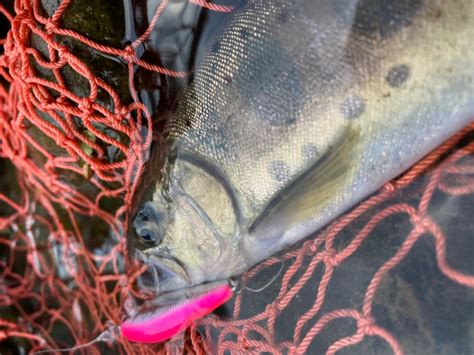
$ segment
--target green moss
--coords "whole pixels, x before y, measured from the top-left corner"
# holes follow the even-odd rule
[[[61,17],[61,27],[74,30],[100,43],[111,46],[119,47],[124,35],[124,15],[122,3],[114,0],[74,0]],[[72,38],[65,36],[56,36],[54,40],[63,45],[72,53],[87,65],[96,77],[100,78],[110,85],[118,94],[122,104],[126,105],[132,102],[128,84],[128,71],[126,66],[120,59],[107,56]],[[72,185],[81,193],[93,200],[99,192],[96,186],[92,184],[90,180],[92,171],[85,161],[78,161],[78,166],[84,170],[83,176],[66,170],[57,171],[61,180]],[[71,65],[67,64],[60,69],[67,88],[77,96],[87,98],[90,94],[90,84],[88,80],[73,69]],[[32,124],[27,124],[28,133],[43,147],[55,156],[68,156],[67,152],[58,146],[54,140],[48,137]],[[86,129],[80,117],[73,117],[77,129],[107,152],[110,148],[109,144],[99,139]],[[129,138],[125,135],[101,124],[93,124],[97,130],[126,145],[129,143]],[[44,68],[30,55],[30,62],[37,75],[52,82],[57,82],[52,70]],[[45,60],[49,60],[49,54],[46,42],[36,35],[32,35],[30,44],[39,51]],[[115,109],[109,95],[103,90],[99,89],[96,102],[111,111]],[[60,1],[55,0],[42,0],[44,15],[51,16],[55,11]],[[29,153],[31,158],[40,166],[45,163],[45,158],[30,146]],[[54,119],[38,108],[37,113],[46,121],[61,129]],[[118,152],[110,157],[105,158],[107,162],[115,162],[125,158],[123,153]],[[114,212],[120,205],[116,203],[107,203],[103,206],[110,212]],[[83,151],[93,158],[95,153],[87,144],[82,144]],[[53,98],[59,97],[59,93],[54,90],[50,89],[50,93]],[[119,187],[115,184],[106,184],[107,188],[113,189]]]
[[[115,90],[124,104],[131,102],[131,97],[129,89],[128,74],[128,70],[125,64],[118,58],[105,56],[101,53],[74,39],[63,37],[58,41],[71,50],[71,52],[86,64],[95,76],[103,80]],[[90,85],[88,80],[81,76],[69,65],[65,65],[61,71],[64,76],[67,85],[77,96],[88,96],[90,93]],[[98,101],[111,109],[112,105],[109,95],[102,91],[98,94]]]
[[[0,159],[0,194],[5,195],[14,201],[18,202],[21,201],[21,193],[19,187],[17,183],[17,174],[16,169],[12,163],[8,160],[4,159]],[[15,212],[10,206],[0,201],[0,217],[8,216]]]
[[[111,0],[73,0],[60,20],[59,27],[73,30],[99,43],[113,47],[120,48],[125,34],[123,5],[121,1]],[[66,36],[55,36],[53,40],[64,46],[74,55],[87,65],[94,75],[104,81],[116,91],[123,105],[128,105],[131,101],[128,83],[128,71],[124,61],[103,54],[78,41]],[[70,232],[75,232],[74,224],[78,226],[85,243],[86,248],[91,251],[102,246],[110,234],[109,225],[99,218],[72,212],[75,223],[71,222],[70,212],[62,204],[52,203],[53,207],[65,229]],[[100,191],[91,181],[92,177],[86,173],[82,175],[58,168],[56,172],[62,182],[68,184],[94,202]],[[60,69],[67,89],[80,97],[89,97],[91,88],[89,81],[77,72],[69,63]],[[14,166],[9,162],[0,159],[0,191],[17,201],[21,198]],[[62,157],[69,155],[67,151],[57,145],[57,142],[46,135],[36,126],[26,119],[25,126],[29,135],[53,156]],[[47,250],[48,245],[49,230],[39,224],[33,226],[38,245],[38,249],[49,265],[55,263],[53,253]],[[72,117],[77,130],[101,147],[106,153],[111,150],[109,144],[102,141],[85,127],[80,117]],[[53,71],[43,67],[30,55],[29,60],[36,76],[52,82],[57,82]],[[72,345],[72,336],[66,331],[61,323],[54,323],[50,334],[54,339],[63,338],[65,345]],[[0,344],[0,353],[6,353],[10,350],[29,349],[28,343],[14,338]],[[29,45],[38,50],[45,61],[50,60],[47,44],[37,35],[32,34]],[[125,145],[129,143],[128,137],[102,124],[94,123],[95,128]],[[108,198],[100,201],[100,208],[112,214],[123,204],[121,199]],[[115,108],[107,92],[99,89],[96,102],[112,112]],[[44,16],[51,16],[61,1],[57,0],[40,0]],[[46,163],[46,158],[29,144],[28,155],[40,168]],[[26,255],[17,254],[15,258],[15,272],[24,273]],[[43,111],[41,107],[37,107],[36,112],[42,119],[61,129],[55,120]],[[17,320],[18,316],[13,307],[0,310],[5,319]],[[116,151],[110,158],[106,155],[104,162],[115,162],[125,159],[123,153]],[[96,151],[86,144],[81,144],[81,149],[88,155],[95,158]],[[48,308],[58,307],[52,295],[44,295]],[[38,203],[34,214],[47,217],[49,213]],[[27,313],[34,312],[36,305],[21,304]],[[120,187],[118,183],[103,183],[108,189],[113,190]],[[48,89],[53,100],[59,97],[59,93],[54,90]],[[0,247],[0,257],[7,258],[8,250]],[[88,167],[85,162],[79,160],[76,164],[86,171]],[[79,268],[87,268],[87,264],[78,261]],[[12,213],[1,205],[1,213]],[[40,323],[49,321],[48,317],[36,320]],[[6,231],[10,238],[14,238],[13,231]],[[85,274],[90,272],[86,269]]]
[[[113,0],[74,0],[64,13],[62,19],[62,23],[64,27],[81,33],[97,42],[114,46],[119,46],[125,35],[124,20],[124,9],[121,1]]]
[[[61,19],[60,27],[76,31],[99,43],[119,48],[124,36],[124,18],[122,1],[113,0],[73,0]],[[116,91],[123,106],[132,102],[129,90],[127,66],[118,58],[113,58],[103,54],[76,40],[66,36],[55,36],[54,41],[66,47],[69,51],[86,64],[95,76],[103,80]],[[110,235],[109,225],[98,217],[80,214],[67,209],[62,204],[54,203],[52,205],[66,231],[75,233],[75,225],[78,226],[86,247],[90,251],[102,247]],[[94,202],[100,191],[92,181],[92,171],[86,162],[79,159],[75,164],[84,171],[84,175],[58,168],[55,171],[60,181],[69,185]],[[0,160],[0,192],[4,193],[16,201],[21,200],[21,193],[18,188],[15,167],[9,161]],[[86,98],[90,96],[90,82],[74,70],[73,66],[67,64],[59,70],[67,88],[77,96]],[[71,117],[76,129],[93,142],[101,147],[106,154],[104,163],[121,161],[125,158],[124,153],[115,149],[87,129],[80,117]],[[65,157],[70,154],[58,145],[56,141],[45,134],[26,118],[25,125],[27,132],[38,144],[55,157]],[[53,254],[47,250],[49,231],[39,225],[34,226],[39,250],[49,264],[55,264]],[[97,130],[127,146],[130,142],[128,137],[112,128],[99,123],[92,123]],[[31,54],[28,61],[38,77],[57,83],[53,70],[42,67]],[[36,35],[32,34],[29,45],[38,50],[45,61],[50,61],[47,43]],[[118,198],[105,198],[100,200],[100,209],[113,214],[122,206],[123,201]],[[96,102],[112,112],[115,108],[109,94],[99,88]],[[41,168],[48,160],[32,146],[28,144],[28,157]],[[45,16],[51,16],[60,2],[59,0],[41,0]],[[40,107],[36,107],[36,112],[42,119],[61,130],[60,125]],[[20,274],[24,273],[25,255],[17,254],[15,260],[15,270]],[[84,153],[93,158],[98,158],[94,149],[83,142],[80,146]],[[49,213],[40,203],[36,207],[35,214],[48,218]],[[0,203],[0,215],[4,214],[9,215],[15,211]],[[121,184],[101,182],[107,189],[114,190],[119,188]],[[53,330],[54,335],[70,338],[70,334],[62,334],[58,324]],[[56,90],[48,89],[53,101],[61,95]],[[17,349],[26,347],[21,343],[15,341],[8,345]],[[55,308],[54,300],[46,296],[49,308]],[[0,257],[6,257],[7,249],[0,249]],[[9,237],[14,238],[14,232],[9,230]],[[80,262],[78,267],[83,268],[88,266]],[[16,319],[17,314],[11,314],[11,319]]]

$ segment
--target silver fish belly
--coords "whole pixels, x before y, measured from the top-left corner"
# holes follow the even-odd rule
[[[162,178],[153,185],[153,196],[143,202],[133,222],[132,252],[150,266],[148,286],[163,292],[237,275],[263,259],[311,234],[409,167],[451,135],[470,122],[474,114],[474,51],[470,48],[474,34],[474,4],[472,0],[442,1],[396,1],[263,0],[249,2],[235,17],[211,47],[204,61],[196,70],[192,84],[185,90],[165,130],[166,160]]]

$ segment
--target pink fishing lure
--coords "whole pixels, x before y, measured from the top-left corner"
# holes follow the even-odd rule
[[[216,287],[208,288],[194,296],[189,296],[179,300],[175,303],[165,307],[149,309],[143,311],[132,317],[125,319],[121,326],[121,332],[124,337],[130,341],[144,343],[156,343],[165,341],[182,332],[196,320],[205,316],[229,300],[232,296],[233,292],[228,283],[219,283]]]

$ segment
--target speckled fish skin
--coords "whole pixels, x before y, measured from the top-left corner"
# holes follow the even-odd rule
[[[150,279],[142,284],[162,292],[237,275],[274,253],[310,235],[409,167],[469,122],[474,115],[474,52],[471,47],[474,36],[474,2],[469,0],[446,1],[316,0],[254,1],[250,0],[212,45],[206,58],[196,70],[193,82],[183,94],[166,128],[167,156],[163,178],[156,182],[153,197],[143,202],[133,222],[133,253],[150,265]]]

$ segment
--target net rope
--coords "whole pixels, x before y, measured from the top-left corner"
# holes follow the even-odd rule
[[[0,3],[0,13],[11,26],[5,38],[0,38],[0,118],[0,160],[15,176],[13,183],[2,180],[0,193],[0,343],[34,352],[43,349],[59,349],[86,344],[112,324],[119,324],[123,316],[124,303],[128,296],[143,297],[133,284],[144,268],[129,267],[125,274],[126,246],[124,235],[126,216],[142,173],[152,138],[152,116],[136,94],[134,77],[137,67],[171,77],[185,77],[187,73],[168,69],[139,58],[136,51],[147,39],[169,2],[165,0],[160,3],[146,30],[123,49],[101,44],[76,31],[63,27],[61,18],[73,1],[62,0],[52,16],[45,16],[40,0],[15,0],[13,12]],[[211,315],[188,330],[185,341],[170,341],[165,347],[133,344],[119,337],[114,345],[120,353],[153,353],[158,350],[171,353],[183,351],[198,353],[236,351],[268,351],[274,353],[304,353],[327,325],[337,319],[348,318],[357,321],[354,333],[333,343],[327,350],[328,355],[358,343],[370,336],[382,338],[397,355],[404,352],[397,338],[375,322],[372,311],[374,297],[384,276],[403,261],[418,239],[428,237],[433,239],[437,264],[442,273],[455,283],[474,288],[474,276],[459,271],[446,260],[446,249],[449,238],[428,211],[434,192],[455,196],[466,196],[474,193],[473,141],[454,151],[452,147],[474,130],[472,124],[429,155],[398,179],[387,184],[377,193],[297,248],[267,260],[245,274],[241,282],[250,283],[264,270],[285,261],[285,267],[279,283],[279,290],[263,311],[249,316],[243,310],[247,294],[242,291],[234,300],[232,317],[224,319]],[[401,246],[377,269],[365,291],[365,297],[359,309],[338,309],[322,314],[326,291],[337,268],[355,253],[374,228],[385,219],[394,214],[408,215],[412,226]],[[127,67],[131,101],[125,104],[112,85],[94,74],[85,61],[62,42],[62,38],[72,39],[104,55],[119,59]],[[274,324],[307,283],[314,283],[313,271],[322,267],[323,271],[311,306],[299,316],[291,340],[277,341]],[[376,206],[381,206],[429,169],[429,174],[417,203],[392,203],[374,214],[343,248],[335,248],[335,242],[348,226]],[[91,218],[98,220],[112,233],[106,248],[91,247],[91,239],[85,236],[84,224]],[[88,83],[88,95],[79,95],[69,87],[62,70],[67,66]],[[188,0],[191,4],[214,11],[229,12],[233,7],[203,0]],[[95,193],[91,196],[70,182],[73,175],[92,186]],[[46,44],[47,53],[43,53],[30,43],[33,35]],[[106,159],[109,146],[119,153],[117,161]],[[104,208],[105,201],[119,201],[116,208]],[[86,353],[100,353],[99,348],[91,344]],[[50,77],[40,74],[39,68],[52,73]]]
[[[474,276],[457,270],[448,263],[446,256],[447,243],[449,239],[435,219],[427,213],[433,196],[436,191],[456,196],[469,195],[474,191],[473,164],[474,141],[453,152],[431,171],[416,204],[400,201],[384,206],[384,202],[401,192],[444,155],[474,128],[473,123],[426,157],[398,179],[384,185],[379,192],[334,222],[324,231],[304,243],[297,250],[289,252],[278,258],[272,258],[262,263],[246,274],[243,282],[248,282],[264,269],[284,261],[290,264],[283,276],[277,292],[264,311],[253,316],[241,319],[242,307],[246,300],[243,294],[237,296],[231,321],[220,321],[216,319],[203,320],[208,338],[212,338],[212,331],[218,330],[217,348],[221,354],[226,350],[242,350],[244,343],[246,350],[253,351],[257,349],[274,353],[288,353],[303,354],[307,352],[309,346],[329,323],[341,318],[351,318],[356,321],[356,328],[353,335],[336,341],[327,349],[326,354],[334,354],[346,347],[362,342],[366,337],[374,336],[382,338],[396,354],[404,354],[403,349],[394,335],[377,324],[372,313],[374,297],[385,275],[402,262],[420,238],[432,238],[435,246],[435,258],[440,271],[448,278],[454,282],[470,288],[474,288]],[[360,309],[337,309],[324,314],[319,314],[325,301],[327,289],[333,278],[336,269],[357,251],[373,230],[386,219],[395,214],[407,215],[411,223],[411,228],[398,249],[374,273],[367,288]],[[322,267],[323,273],[319,280],[312,305],[304,312],[298,311],[299,316],[292,341],[275,343],[275,322],[306,284],[315,282],[313,275],[317,267]],[[373,215],[357,233],[351,233],[351,240],[344,248],[336,249],[334,243],[350,225],[368,211],[380,205],[379,211]],[[230,334],[237,335],[237,341],[225,340]],[[313,320],[311,328],[303,330],[310,320]],[[299,270],[301,274],[297,279],[293,279]],[[246,297],[253,297],[250,293]]]

